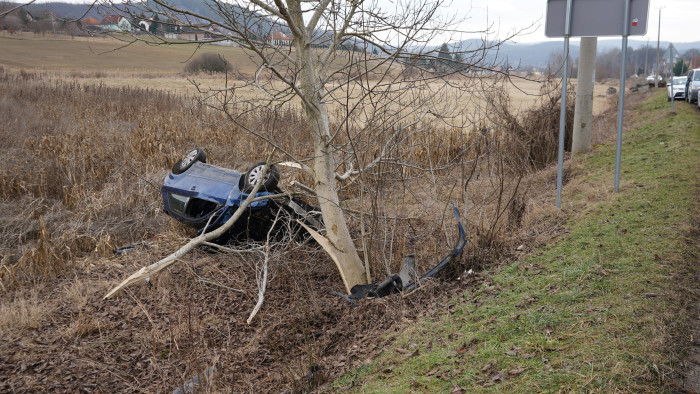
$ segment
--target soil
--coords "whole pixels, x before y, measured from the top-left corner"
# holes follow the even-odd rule
[[[341,282],[332,265],[312,263],[324,259],[312,250],[298,251],[310,259],[271,269],[276,275],[268,285],[263,308],[250,326],[245,322],[256,300],[257,289],[252,271],[244,259],[226,255],[196,252],[192,258],[157,276],[149,283],[132,286],[114,299],[101,299],[112,281],[106,278],[123,278],[123,266],[144,258],[151,251],[143,250],[131,256],[118,257],[98,269],[70,272],[74,279],[65,278],[39,289],[39,298],[50,305],[51,312],[40,326],[0,338],[0,391],[10,392],[65,391],[90,392],[171,392],[191,378],[212,367],[213,379],[203,379],[206,389],[212,391],[291,392],[308,391],[369,360],[382,351],[387,334],[418,318],[440,313],[440,300],[463,290],[467,283],[431,281],[409,295],[359,301],[357,308],[332,293]],[[88,284],[84,289],[87,301],[82,307],[65,295],[77,281]]]

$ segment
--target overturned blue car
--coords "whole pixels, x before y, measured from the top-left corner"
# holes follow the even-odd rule
[[[304,232],[295,220],[299,219],[314,229],[322,229],[320,209],[308,204],[298,196],[280,196],[281,192],[278,187],[280,172],[273,164],[263,178],[264,162],[256,163],[247,172],[243,173],[206,163],[207,154],[202,148],[195,148],[175,164],[165,179],[161,191],[165,212],[176,219],[195,228],[200,232],[209,232],[223,225],[243,203],[258,182],[263,182],[256,197],[271,196],[271,198],[257,201],[250,204],[242,216],[225,234],[213,241],[219,244],[235,241],[243,242],[248,240],[259,241],[265,240],[270,233],[274,239],[278,240],[290,234],[296,237]]]

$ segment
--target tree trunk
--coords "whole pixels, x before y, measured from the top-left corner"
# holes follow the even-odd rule
[[[296,24],[304,30],[302,36],[294,36],[298,65],[302,71],[299,77],[299,86],[306,100],[304,107],[310,125],[315,154],[313,168],[314,188],[319,201],[326,230],[326,235],[335,254],[338,267],[348,293],[354,285],[367,283],[363,264],[358,254],[348,229],[343,212],[340,206],[335,179],[335,161],[332,147],[330,143],[330,133],[327,107],[320,94],[321,84],[313,52],[310,45],[310,34],[303,29],[303,22]]]

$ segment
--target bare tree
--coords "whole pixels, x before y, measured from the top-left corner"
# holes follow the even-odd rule
[[[3,26],[8,30],[10,34],[12,34],[17,31],[21,30],[22,26],[22,22],[20,18],[13,14],[12,14],[5,16],[3,19]]]
[[[35,2],[37,0],[32,0],[27,2],[19,4],[9,3],[0,7],[0,18],[4,17],[18,10]]]
[[[484,40],[478,45],[452,53],[462,63],[454,67],[433,67],[444,55],[436,45],[460,39],[465,32],[460,31],[460,20],[442,15],[446,0],[417,1],[403,0],[392,3],[390,10],[383,9],[378,1],[292,0],[207,1],[207,13],[183,9],[162,0],[147,3],[107,3],[112,8],[138,21],[138,15],[158,14],[165,28],[188,28],[203,32],[198,43],[229,41],[243,48],[258,66],[257,72],[247,80],[227,81],[227,86],[217,89],[201,89],[202,102],[226,114],[229,120],[259,138],[261,142],[281,153],[280,161],[295,161],[312,183],[301,188],[311,191],[318,199],[326,229],[324,247],[336,264],[348,293],[353,286],[369,281],[368,264],[361,259],[347,223],[339,192],[344,186],[367,190],[369,181],[391,182],[425,177],[425,189],[437,192],[438,186],[432,173],[459,163],[468,145],[436,156],[434,142],[427,132],[438,129],[454,132],[466,141],[465,134],[479,120],[463,112],[487,87],[478,75],[493,68],[495,60],[488,52],[502,43]],[[305,129],[298,135],[307,141],[308,150],[295,150],[276,138],[269,122],[251,126],[251,119],[300,105],[305,117]],[[239,94],[250,87],[257,92],[252,96]],[[382,206],[373,211],[386,214],[389,208]],[[166,43],[164,37],[151,37],[149,43],[155,40]],[[410,64],[411,72],[403,72],[405,64]],[[291,42],[276,38],[289,35]],[[427,205],[440,203],[426,200]]]

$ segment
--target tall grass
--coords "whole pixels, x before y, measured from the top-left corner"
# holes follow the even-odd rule
[[[202,145],[208,153],[210,162],[244,171],[249,164],[263,158],[272,149],[265,139],[285,148],[285,153],[277,152],[276,160],[313,157],[303,113],[293,106],[267,109],[232,103],[228,117],[195,100],[148,88],[108,87],[103,84],[81,84],[75,81],[48,80],[34,74],[0,72],[0,117],[4,122],[0,141],[8,155],[0,171],[2,226],[0,230],[0,277],[4,280],[38,280],[60,274],[66,265],[88,256],[105,256],[114,247],[153,237],[172,227],[161,211],[159,188],[170,167],[190,148]],[[554,156],[535,154],[531,149],[550,150],[539,141],[552,138],[556,118],[547,115],[557,98],[543,100],[543,106],[521,120],[508,111],[506,106],[497,107],[493,114],[503,114],[501,123],[493,122],[494,129],[465,130],[458,128],[437,129],[426,123],[387,133],[354,130],[336,135],[338,147],[354,146],[360,164],[371,162],[379,147],[391,146],[391,156],[402,160],[383,162],[342,188],[341,196],[349,208],[350,227],[359,241],[364,227],[373,276],[397,270],[403,254],[416,253],[430,263],[448,251],[455,231],[447,201],[464,201],[467,193],[484,197],[470,200],[473,210],[463,219],[471,234],[470,261],[492,260],[492,252],[503,248],[508,229],[526,210],[518,177],[512,178],[513,166],[528,162],[524,159],[513,161],[509,141],[537,131],[541,137],[529,141],[530,151],[516,153],[534,163],[550,162]],[[287,170],[283,176],[310,184],[310,178]]]

